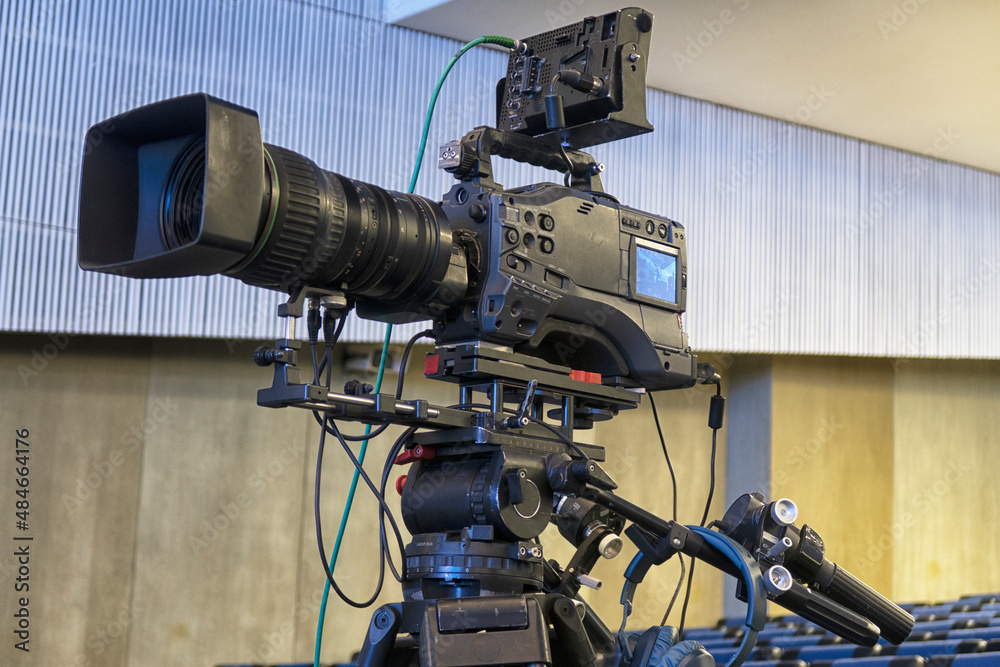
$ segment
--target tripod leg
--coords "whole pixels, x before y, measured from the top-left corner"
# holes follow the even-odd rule
[[[398,605],[388,604],[379,608],[373,615],[369,629],[358,657],[357,667],[386,667],[389,663],[390,655],[393,649],[400,624],[401,616]]]
[[[441,599],[426,605],[419,637],[420,667],[458,667],[498,665],[551,665],[553,661],[545,615],[536,596],[493,596]]]
[[[581,667],[593,667],[597,662],[597,655],[588,636],[580,612],[584,608],[567,597],[557,596],[551,604],[549,616],[559,644],[557,653],[561,663]]]

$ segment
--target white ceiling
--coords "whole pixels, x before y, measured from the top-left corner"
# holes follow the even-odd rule
[[[651,87],[870,141],[1000,173],[1000,1],[990,0],[647,0],[639,5],[655,15],[648,82]],[[485,33],[525,37],[625,6],[624,0],[422,0],[414,3],[386,2],[390,22],[467,42]]]

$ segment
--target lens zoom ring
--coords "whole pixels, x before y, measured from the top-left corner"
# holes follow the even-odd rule
[[[246,281],[258,284],[279,285],[284,289],[306,282],[323,268],[340,247],[343,237],[347,206],[343,191],[336,179],[328,180],[323,172],[311,161],[298,154],[270,144],[267,148],[276,165],[280,199],[278,216],[281,221],[280,226],[274,230],[262,255],[241,277]]]

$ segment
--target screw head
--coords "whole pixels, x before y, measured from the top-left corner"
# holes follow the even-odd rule
[[[475,204],[469,207],[469,214],[470,218],[477,222],[484,222],[488,216],[488,212],[485,206],[481,204]]]

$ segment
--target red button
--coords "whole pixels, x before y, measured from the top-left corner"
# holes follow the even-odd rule
[[[424,375],[433,375],[438,373],[440,355],[434,354],[429,354],[425,356],[424,369]]]
[[[397,456],[394,463],[400,465],[412,462],[418,460],[428,460],[434,458],[436,451],[432,448],[426,448],[419,445],[404,451]]]
[[[571,379],[594,384],[602,384],[602,378],[601,374],[594,372],[590,372],[579,370],[573,370],[570,374]]]

